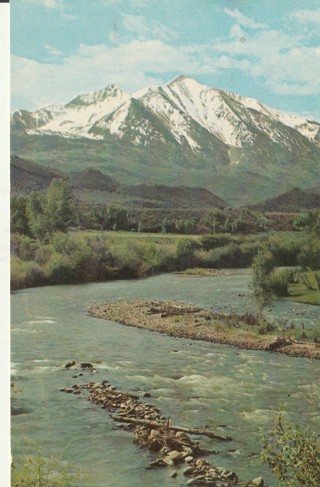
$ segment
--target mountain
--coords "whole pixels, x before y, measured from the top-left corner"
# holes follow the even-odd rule
[[[236,205],[258,202],[277,195],[299,184],[302,189],[307,189],[320,180],[320,124],[303,118],[278,112],[255,100],[222,90],[205,86],[190,78],[181,76],[164,85],[148,87],[133,94],[124,92],[115,84],[98,91],[78,96],[65,105],[51,105],[32,112],[21,110],[13,113],[11,119],[12,153],[39,163],[70,172],[92,167],[128,184],[143,184],[203,187]]]
[[[55,178],[67,178],[67,176],[56,170],[49,168],[45,168],[29,161],[16,156],[11,157],[10,172],[11,192],[12,196],[30,193],[47,189],[51,182]]]
[[[44,168],[37,164],[14,156],[11,160],[11,195],[15,196],[29,194],[33,192],[46,190],[54,178],[61,178],[66,180],[72,189],[77,200],[81,203],[92,205],[118,205],[130,209],[145,209],[206,210],[228,206],[226,202],[206,189],[195,187],[185,187],[158,185],[128,185],[120,184],[117,180],[94,169],[90,168],[77,172],[67,174],[50,168]]]
[[[306,192],[302,191],[298,188],[295,188],[290,191],[286,193],[282,194],[275,198],[267,200],[263,203],[258,204],[251,207],[251,209],[258,211],[275,212],[299,212],[304,210],[308,210],[320,208],[320,194],[315,192]]]

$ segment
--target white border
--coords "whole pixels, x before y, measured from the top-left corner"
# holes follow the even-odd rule
[[[0,3],[0,53],[1,65],[0,88],[0,244],[0,327],[0,478],[1,486],[5,487],[10,485],[10,370],[10,315],[9,262],[10,253],[9,240],[9,228],[10,224],[9,209],[9,193],[10,141],[9,130],[10,108],[10,75],[9,71],[10,27],[10,3]]]

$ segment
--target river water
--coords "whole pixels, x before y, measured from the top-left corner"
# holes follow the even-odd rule
[[[301,358],[291,358],[281,354],[242,350],[220,345],[174,338],[86,316],[89,305],[112,299],[150,298],[155,299],[175,299],[226,311],[231,309],[241,311],[252,307],[248,286],[250,278],[246,270],[227,276],[214,276],[201,278],[164,275],[136,281],[122,281],[74,286],[45,287],[19,291],[12,295],[12,374],[14,383],[12,429],[12,448],[15,462],[18,466],[26,456],[40,454],[71,464],[79,476],[78,487],[160,487],[185,485],[183,477],[170,478],[170,469],[148,470],[151,457],[132,442],[132,434],[117,429],[108,412],[90,403],[82,397],[59,392],[60,387],[70,387],[75,383],[106,379],[123,391],[140,393],[149,392],[152,397],[146,400],[158,407],[178,425],[202,428],[206,425],[221,434],[233,436],[234,442],[220,443],[201,437],[201,444],[212,452],[208,459],[213,464],[236,471],[243,481],[261,475],[272,485],[276,485],[267,469],[259,460],[261,430],[270,428],[275,413],[282,407],[289,413],[292,420],[315,431],[320,432],[319,413],[309,400],[309,394],[320,375],[320,364]],[[275,319],[311,327],[320,320],[320,307],[278,302],[269,315]],[[73,379],[74,372],[65,369],[64,364],[70,360],[95,363],[97,373]]]

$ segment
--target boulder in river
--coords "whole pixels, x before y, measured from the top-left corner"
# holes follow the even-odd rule
[[[74,361],[69,361],[65,366],[66,369],[68,369],[72,367],[75,367],[76,366],[76,362]]]

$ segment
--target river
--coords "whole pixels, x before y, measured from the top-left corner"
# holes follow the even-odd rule
[[[12,378],[15,384],[12,405],[15,413],[12,417],[12,449],[16,465],[20,464],[26,456],[39,453],[71,464],[79,474],[78,487],[160,487],[185,485],[181,477],[171,479],[169,469],[151,470],[147,468],[151,460],[149,455],[132,442],[132,435],[117,428],[107,412],[88,402],[83,397],[60,393],[60,387],[68,387],[82,380],[108,380],[120,390],[139,393],[148,392],[153,396],[148,400],[179,425],[201,427],[206,425],[221,434],[233,436],[234,441],[230,443],[218,443],[201,437],[201,444],[212,451],[208,459],[211,463],[236,471],[243,481],[261,475],[272,485],[276,485],[267,468],[259,460],[261,430],[270,428],[275,413],[283,407],[296,423],[320,432],[319,413],[309,400],[309,394],[320,375],[320,364],[301,358],[291,358],[281,354],[242,350],[215,344],[174,338],[86,316],[89,305],[113,299],[174,299],[222,310],[231,309],[241,311],[252,307],[249,288],[250,275],[244,270],[232,275],[195,278],[167,274],[142,280],[121,281],[73,286],[56,286],[23,290],[12,294],[12,336],[11,340]],[[320,319],[320,307],[283,302],[278,302],[269,313],[275,319],[311,327]],[[76,379],[63,365],[70,360],[92,362],[97,368],[96,374]]]

